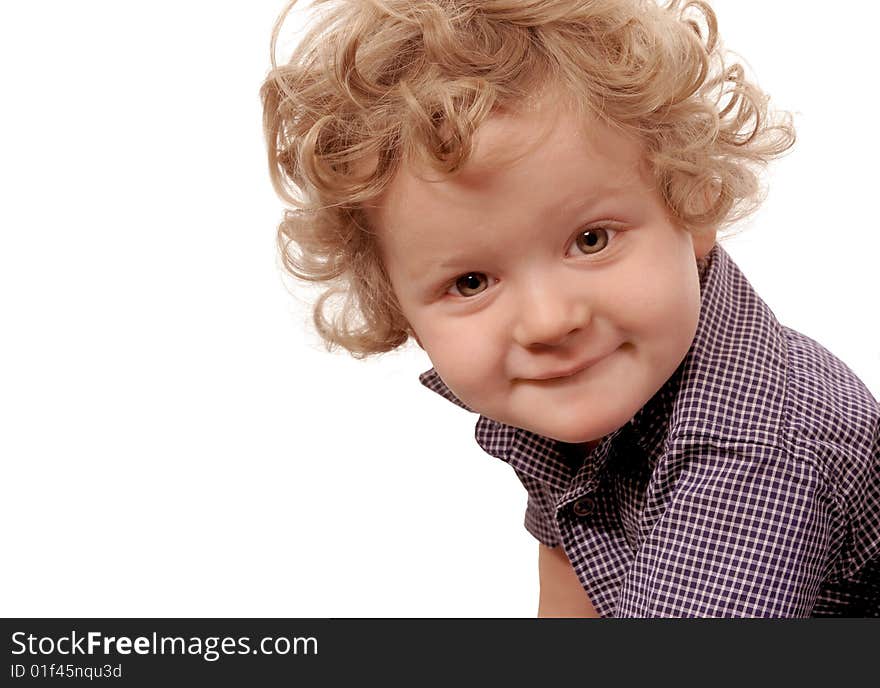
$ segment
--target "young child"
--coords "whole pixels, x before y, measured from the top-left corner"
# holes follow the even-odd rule
[[[274,66],[262,89],[271,176],[277,192],[292,205],[278,231],[286,268],[299,278],[330,285],[315,307],[315,325],[327,342],[360,357],[393,349],[414,337],[434,366],[420,378],[426,387],[478,415],[475,438],[485,451],[509,463],[529,493],[524,527],[539,541],[540,615],[622,617],[781,617],[880,616],[880,406],[852,371],[818,343],[780,324],[718,242],[718,233],[755,210],[761,199],[759,168],[794,144],[791,117],[771,115],[765,96],[721,49],[714,12],[703,1],[656,3],[647,0],[318,0],[318,16],[286,65]]]

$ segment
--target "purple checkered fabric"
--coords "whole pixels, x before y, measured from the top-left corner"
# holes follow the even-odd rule
[[[593,605],[603,617],[880,617],[880,405],[854,373],[817,342],[779,323],[720,244],[715,246],[700,269],[702,304],[698,329],[689,353],[671,378],[627,424],[604,438],[588,456],[569,445],[480,416],[475,439],[486,452],[509,463],[528,492],[525,528],[547,547],[562,546]],[[420,377],[423,384],[466,409],[432,368]]]

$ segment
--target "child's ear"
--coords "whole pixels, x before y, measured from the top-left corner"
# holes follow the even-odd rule
[[[706,257],[716,243],[717,228],[713,227],[691,232],[693,245],[696,259],[701,260]],[[717,180],[706,185],[704,189],[703,200],[706,208],[711,208],[719,194],[719,184]],[[705,208],[701,207],[701,211]]]
[[[694,250],[696,259],[700,260],[706,257],[716,243],[717,230],[714,228],[692,234]]]

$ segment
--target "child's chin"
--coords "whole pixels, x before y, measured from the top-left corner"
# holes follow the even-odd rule
[[[549,425],[547,426],[538,426],[528,429],[535,433],[554,440],[571,444],[597,444],[604,435],[597,436],[595,431],[585,431],[582,427],[578,428],[569,428]]]
[[[601,437],[596,438],[592,435],[561,433],[562,434],[546,435],[552,439],[569,444],[581,444],[591,447],[599,443]]]
[[[584,418],[590,418],[589,412],[574,413],[565,418],[546,418],[533,423],[534,427],[529,429],[545,437],[570,444],[583,444],[592,446],[596,445],[605,437],[611,434],[625,424],[632,415],[628,409],[620,409],[616,412],[608,407],[601,415],[592,414],[591,422],[585,423]]]

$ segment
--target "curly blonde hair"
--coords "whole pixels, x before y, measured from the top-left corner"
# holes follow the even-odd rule
[[[296,278],[328,285],[314,305],[314,325],[329,347],[342,346],[357,358],[395,349],[412,334],[397,302],[362,208],[381,194],[403,163],[424,164],[443,174],[454,175],[470,158],[475,131],[493,111],[516,111],[550,89],[565,99],[565,105],[639,138],[671,218],[693,233],[728,227],[754,211],[766,195],[759,181],[760,168],[792,146],[796,137],[789,112],[771,117],[767,95],[745,78],[744,69],[721,48],[714,11],[703,0],[671,0],[660,6],[653,0],[315,0],[313,22],[285,65],[277,66],[276,39],[296,0],[284,9],[271,34],[272,68],[261,88],[270,173],[276,192],[289,206],[276,236],[285,269]]]

